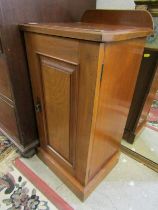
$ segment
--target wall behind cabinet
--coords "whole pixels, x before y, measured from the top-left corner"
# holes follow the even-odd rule
[[[134,0],[97,0],[97,9],[135,9],[135,5]]]

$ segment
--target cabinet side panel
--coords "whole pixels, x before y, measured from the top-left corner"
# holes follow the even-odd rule
[[[115,43],[110,43],[105,46],[104,71],[102,75],[102,79],[100,85],[100,90],[98,110],[97,118],[96,123],[96,128],[93,145],[91,160],[91,167],[89,175],[89,179],[92,179],[106,164],[119,149],[121,140],[126,122],[132,98],[134,90],[136,80],[142,56],[144,44],[144,39],[138,39],[134,40],[126,41]]]

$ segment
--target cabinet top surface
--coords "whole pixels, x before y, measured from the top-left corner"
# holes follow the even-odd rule
[[[118,41],[136,38],[139,37],[145,37],[151,34],[152,33],[152,29],[148,27],[144,27],[132,26],[117,24],[102,24],[94,23],[76,22],[74,23],[45,23],[47,24],[32,23],[20,25],[21,30],[28,32],[32,32],[34,33],[50,35],[55,36],[65,37],[77,39],[87,40],[101,42],[105,42]]]

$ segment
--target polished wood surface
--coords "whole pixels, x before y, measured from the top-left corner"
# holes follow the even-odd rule
[[[89,174],[91,178],[98,172],[108,159],[110,157],[116,153],[120,144],[120,142],[128,114],[132,96],[133,96],[135,82],[137,78],[138,68],[140,64],[143,51],[144,41],[146,40],[140,39],[135,39],[133,40],[127,41],[110,44],[105,45],[104,59],[104,63],[105,69],[102,78],[99,97],[97,119],[96,118],[95,132],[93,146],[92,158],[91,163],[92,167]],[[128,68],[128,73],[126,72]]]
[[[65,1],[60,0],[56,1],[57,0],[26,0],[28,1],[22,0],[0,0],[0,7],[1,8],[0,15],[0,24],[1,28],[0,39],[0,57],[6,57],[6,64],[2,58],[0,61],[0,94],[3,94],[3,99],[6,99],[6,103],[11,103],[9,99],[12,99],[14,107],[15,115],[18,129],[19,137],[19,144],[16,144],[21,152],[25,152],[31,148],[36,146],[38,141],[38,135],[36,125],[32,94],[30,80],[27,66],[26,55],[24,48],[24,41],[19,30],[18,24],[32,22],[61,22],[78,21],[83,13],[87,9],[95,9],[95,0],[88,0],[86,1],[82,0],[78,1],[64,0]],[[14,137],[5,132],[5,136],[6,134],[14,143]],[[12,91],[12,97],[11,95],[10,88]],[[1,109],[0,112],[4,112]]]
[[[66,62],[59,62],[57,69],[53,59],[45,57],[41,59],[41,63],[42,67],[41,66],[42,76],[44,97],[46,110],[46,117],[48,133],[47,140],[50,147],[59,153],[62,157],[71,162],[73,157],[70,155],[73,151],[71,145],[73,144],[73,140],[76,134],[74,129],[72,129],[76,122],[74,108],[76,104],[75,96],[76,98],[76,93],[72,93],[75,91],[75,86],[77,82],[76,80],[77,72],[76,66],[72,66],[67,63],[66,69],[64,66]]]
[[[153,26],[153,23],[151,14],[149,12],[142,10],[106,10],[106,14],[104,11],[105,10],[100,10],[96,9],[98,10],[90,10],[86,11],[82,17],[82,22],[91,23],[108,24],[109,24],[109,19],[111,25],[120,25],[136,27],[144,28],[150,28],[150,30]]]
[[[154,88],[155,84],[158,84],[156,70],[158,59],[158,51],[146,48],[144,52],[144,56],[141,63],[139,74],[137,80],[133,97],[130,109],[128,116],[124,133],[123,138],[129,142],[129,143],[133,143],[136,135],[144,128],[150,108],[154,99],[154,95],[156,94],[156,88]]]
[[[124,40],[117,42],[115,40],[108,42],[96,41],[91,28],[89,31],[88,25],[84,23],[85,29],[81,27],[76,38],[72,38],[72,34],[76,33],[78,22],[75,29],[75,24],[71,24],[69,36],[65,31],[67,30],[65,24],[59,24],[60,32],[58,36],[54,30],[52,25],[22,25],[21,27],[24,31],[27,53],[35,106],[38,108],[36,114],[40,139],[39,156],[76,194],[83,201],[104,177],[114,166],[118,161],[120,150],[120,143],[127,117],[142,56],[145,40],[145,35],[140,32],[140,28],[136,28],[143,38],[139,36],[131,39],[130,33],[126,33],[126,27],[120,29],[125,32]],[[86,29],[87,37],[92,37],[91,41],[84,38]],[[152,32],[152,24],[150,29],[145,29],[147,34]],[[95,24],[95,30],[100,30],[100,25]],[[108,34],[108,27],[105,31],[100,33]],[[117,31],[119,27],[115,26]],[[48,35],[48,31],[52,33]],[[55,28],[59,27],[56,24]]]
[[[64,37],[68,37],[77,39],[88,40],[96,41],[100,42],[113,41],[119,41],[127,39],[131,39],[133,38],[146,36],[150,34],[151,34],[152,30],[151,28],[144,27],[137,27],[122,25],[111,25],[111,23],[109,20],[109,24],[107,24],[84,23],[80,22],[81,23],[65,23],[37,24],[26,24],[22,26],[21,25],[22,30],[34,32],[42,34],[42,33],[50,35],[54,35]]]

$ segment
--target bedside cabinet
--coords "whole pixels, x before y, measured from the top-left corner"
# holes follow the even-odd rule
[[[97,185],[114,166],[118,160],[120,152],[120,142],[122,137],[134,90],[134,88],[143,52],[146,36],[152,32],[152,20],[150,15],[144,11],[120,11],[92,10],[86,12],[83,16],[81,22],[73,23],[26,24],[20,26],[24,32],[30,73],[33,92],[34,103],[36,107],[36,116],[40,140],[40,146],[38,149],[38,155],[70,188],[81,200],[84,200]],[[139,15],[140,21],[137,20]]]

